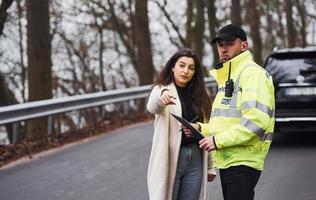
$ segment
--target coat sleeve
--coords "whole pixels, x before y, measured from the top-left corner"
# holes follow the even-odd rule
[[[206,136],[210,136],[210,125],[211,127],[210,123],[204,123],[198,122],[199,126],[200,124],[201,129],[201,133],[205,136],[208,137]]]
[[[214,166],[214,163],[212,157],[212,153],[209,153],[208,156],[208,173],[210,174],[217,175],[216,170]]]
[[[252,143],[260,139],[264,141],[265,134],[272,130],[268,130],[270,129],[274,111],[274,89],[272,79],[272,77],[266,72],[264,70],[257,67],[250,67],[244,71],[242,75],[243,77],[241,80],[240,85],[242,89],[241,98],[241,114],[240,123],[223,132],[220,133],[215,136],[215,140],[217,148],[221,149],[220,148],[238,145],[247,145]]]
[[[157,86],[154,86],[149,96],[147,104],[147,109],[150,113],[154,114],[158,114],[161,113],[166,106],[162,104],[162,102],[160,100],[161,96],[161,92],[165,89],[169,89],[168,88],[167,86],[155,85]]]

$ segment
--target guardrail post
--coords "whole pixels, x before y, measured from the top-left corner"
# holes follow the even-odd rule
[[[100,116],[101,120],[103,120],[105,116],[106,112],[105,114],[105,107],[101,106],[99,108]]]
[[[51,114],[49,117],[48,115],[48,136],[51,136],[53,131],[53,118]]]
[[[78,113],[77,129],[81,128],[80,127],[81,123],[81,113],[79,109],[77,113]]]
[[[129,102],[130,101],[125,101],[127,102],[123,102],[123,112],[126,117],[128,113],[129,104],[128,106]]]
[[[18,123],[13,123],[13,129],[12,144],[13,144],[17,143],[19,136],[20,133],[19,128],[19,123],[17,122]]]

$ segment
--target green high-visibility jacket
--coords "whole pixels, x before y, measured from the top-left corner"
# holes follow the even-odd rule
[[[253,61],[251,53],[247,50],[228,61],[223,63],[223,67],[209,71],[218,84],[218,90],[212,108],[212,112],[210,120],[208,124],[200,124],[203,135],[213,135],[217,148],[213,153],[213,157],[215,165],[218,169],[224,169],[233,166],[243,165],[251,167],[258,170],[263,170],[264,161],[270,147],[272,139],[272,134],[274,130],[275,119],[274,115],[275,111],[275,107],[274,88],[272,78],[265,70]],[[234,82],[234,89],[231,97],[225,97],[225,83],[228,79],[229,65],[231,65],[231,72],[230,77]]]

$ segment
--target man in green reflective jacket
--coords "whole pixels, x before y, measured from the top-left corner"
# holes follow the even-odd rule
[[[265,70],[253,61],[252,56],[248,48],[247,36],[244,30],[237,26],[231,24],[221,28],[212,43],[217,45],[219,55],[221,63],[212,70],[210,72],[218,84],[218,90],[212,108],[211,118],[208,124],[199,123],[194,125],[207,137],[200,141],[200,148],[212,153],[215,163],[215,167],[219,169],[224,199],[225,200],[250,200],[254,199],[254,189],[257,183],[264,165],[264,161],[271,144],[275,121],[274,114],[275,107],[274,88],[272,78]]]

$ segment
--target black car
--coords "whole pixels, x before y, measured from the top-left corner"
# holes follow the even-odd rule
[[[308,131],[316,132],[316,47],[310,47],[306,48],[296,48],[276,50],[268,56],[263,67],[272,75],[274,81],[276,106],[275,116],[276,120],[275,132]]]

